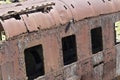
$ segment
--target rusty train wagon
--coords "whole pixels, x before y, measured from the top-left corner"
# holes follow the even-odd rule
[[[5,5],[0,5],[0,80],[119,80],[120,70],[120,43],[119,45],[120,39],[120,22],[119,24],[120,18],[120,0],[34,0],[34,1],[31,0],[24,2]]]

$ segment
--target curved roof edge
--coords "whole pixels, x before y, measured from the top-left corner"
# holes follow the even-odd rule
[[[20,5],[16,4],[10,5],[10,8],[8,4],[7,7],[1,7],[0,10],[0,16],[2,27],[3,27],[7,37],[8,38],[19,35],[20,34],[24,33],[28,31],[33,32],[31,31],[36,31],[36,30],[49,28],[56,27],[61,24],[63,24],[63,25],[68,22],[72,19],[76,20],[77,21],[83,19],[87,17],[91,17],[96,16],[103,14],[113,13],[119,11],[120,11],[120,0],[87,0],[89,1],[83,0],[37,0],[35,1],[31,0],[31,2],[28,2],[28,1],[20,3]]]

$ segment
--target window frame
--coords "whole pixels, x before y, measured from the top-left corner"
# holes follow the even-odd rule
[[[101,26],[100,27],[97,27],[90,30],[90,34],[91,36],[90,37],[91,37],[91,50],[92,50],[92,54],[95,54],[103,50],[103,32],[102,32],[102,27]],[[95,33],[95,32],[98,32],[98,33]],[[98,45],[98,43],[100,44]],[[99,31],[99,32],[98,31]],[[100,46],[99,46],[100,45]]]
[[[31,46],[24,49],[25,70],[26,69],[26,75],[28,77],[28,80],[30,78],[30,79],[35,79],[38,78],[38,77],[43,76],[45,75],[45,63],[44,63],[44,53],[43,53],[43,45],[42,44],[39,44],[39,45],[34,45],[34,46]],[[34,58],[34,61],[35,63],[34,64],[35,64],[35,69],[37,69],[37,65],[41,65],[42,64],[42,71],[37,73],[37,74],[35,70],[32,74],[34,75],[29,75],[27,71],[27,65],[26,65],[26,54],[31,54],[33,59]],[[37,55],[39,55],[39,57],[41,59],[42,62],[40,62],[38,63],[37,61],[39,61],[35,59],[35,56],[33,55],[33,53],[30,53],[30,51],[32,51],[33,50],[34,51],[35,50],[37,52]],[[38,69],[41,69],[41,68],[38,67]],[[36,73],[36,75],[33,74],[33,73]],[[28,65],[29,67],[30,65]],[[29,53],[26,53],[29,52]],[[41,57],[43,57],[41,58]],[[42,72],[42,71],[44,71]],[[41,74],[41,73],[43,73]],[[32,49],[33,48],[33,49]],[[28,51],[27,51],[28,50]],[[26,51],[26,52],[25,51]],[[28,56],[27,56],[28,57]],[[38,56],[37,56],[38,57]],[[34,77],[33,77],[34,76]]]
[[[73,63],[77,61],[77,42],[76,42],[76,36],[73,34],[73,35],[65,36],[65,37],[62,37],[61,42],[62,43],[62,55],[63,55],[63,63],[65,67],[65,65],[68,65]],[[68,52],[71,52],[71,55],[73,55],[74,57],[71,61],[69,59],[71,56],[66,54],[68,54]],[[69,44],[68,42],[74,43],[73,44]],[[69,61],[67,61],[67,57]],[[68,48],[65,48],[65,46]],[[66,58],[65,56],[67,56]],[[66,45],[65,44],[66,44]],[[65,46],[64,46],[65,45]],[[71,46],[72,45],[72,46]],[[73,60],[74,59],[74,60]]]

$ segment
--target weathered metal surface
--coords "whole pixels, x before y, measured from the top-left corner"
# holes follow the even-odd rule
[[[43,45],[43,54],[44,60],[45,74],[42,76],[37,77],[35,80],[111,80],[115,77],[119,75],[120,75],[119,64],[119,46],[118,44],[115,48],[114,41],[114,35],[113,24],[115,21],[120,19],[119,17],[119,13],[120,9],[118,8],[120,1],[118,0],[87,0],[89,1],[81,0],[39,0],[33,1],[31,0],[26,2],[18,4],[13,4],[6,6],[1,7],[0,10],[0,16],[5,14],[10,17],[0,21],[2,25],[1,28],[3,27],[5,32],[8,39],[7,41],[1,42],[0,47],[0,79],[7,80],[27,80],[27,75],[25,66],[25,62],[24,49],[29,48],[40,44]],[[62,47],[61,38],[74,34],[76,35],[77,62],[64,66],[63,63]],[[92,54],[91,41],[91,32],[90,34],[91,29],[99,27],[100,26],[101,26],[103,31],[102,30],[103,44],[103,50],[95,54]],[[14,11],[19,13],[23,13],[20,11],[23,10],[24,14],[19,14],[20,18],[21,19],[15,19],[15,17],[10,14],[7,14],[10,11]],[[46,7],[45,5],[47,5],[52,2],[56,4],[54,5],[50,5],[48,6],[53,8],[47,11],[46,12]],[[35,7],[39,6],[40,7],[41,6],[44,5],[44,7],[39,9],[41,10],[35,11]],[[28,13],[29,11],[33,6],[33,12]],[[117,47],[117,52],[115,50]],[[116,53],[117,53],[117,58],[116,57]],[[103,15],[100,14],[105,14]]]
[[[103,73],[104,71],[103,80],[110,80],[114,79],[115,75],[116,64],[116,60],[114,60],[116,59],[112,60],[104,64],[104,66],[103,71],[104,69]]]
[[[119,6],[120,8],[119,2],[120,4],[120,0],[112,0],[115,6],[115,10],[118,11],[120,10],[120,9]]]
[[[64,70],[64,79],[67,80],[77,80],[78,78],[77,68],[78,69],[76,62],[75,64],[70,64],[72,65],[65,66],[63,72]]]
[[[58,1],[56,0],[56,5],[55,3],[56,6],[55,7],[60,17],[60,22],[61,24],[65,24],[65,23],[70,21],[72,19],[72,15],[71,11],[68,6],[64,3],[60,1]]]
[[[73,18],[77,21],[81,19],[86,18],[92,16],[94,16],[95,15],[91,8],[91,7],[87,2],[87,1],[80,0],[82,1],[78,0],[74,1],[68,0],[63,0],[61,1],[65,2],[70,9],[72,14],[72,18]]]
[[[3,79],[2,76],[3,78],[2,74],[2,70],[0,65],[0,80],[4,80]]]
[[[46,27],[46,29],[51,27],[52,26],[56,25],[55,24],[55,23],[51,16],[47,13],[43,14],[45,13],[37,13],[35,14],[29,14],[27,15],[29,16],[25,15],[22,16],[25,22],[27,27],[30,32],[39,30],[40,29],[45,29]]]
[[[3,63],[1,70],[2,68],[3,73],[2,71],[2,74],[5,75],[7,76],[3,77],[3,80],[10,80],[15,78],[14,75],[14,63],[12,62],[8,62],[4,64]]]
[[[94,80],[103,80],[103,74],[104,76],[103,71],[104,71],[103,68],[104,64],[103,63],[99,65],[95,67],[94,68],[94,73],[93,71]]]
[[[117,52],[116,57],[116,76],[119,76],[120,74],[120,45],[118,45],[120,44],[116,45],[116,54]]]
[[[104,53],[104,59],[105,63],[115,59],[116,57],[115,48],[111,48],[113,49],[105,50]]]
[[[50,28],[56,25],[63,24],[64,24],[72,19],[75,19],[76,21],[80,20],[84,18],[95,16],[102,14],[105,14],[117,11],[119,9],[116,9],[116,5],[114,5],[120,2],[118,0],[114,1],[106,1],[108,0],[102,1],[103,0],[98,1],[94,0],[84,1],[78,1],[80,0],[74,1],[67,1],[69,0],[64,1],[60,1],[54,0],[56,1],[52,0],[52,1],[49,0],[48,3],[54,2],[55,3],[55,7],[53,7],[53,9],[54,13],[53,14],[50,10],[50,13],[45,13],[41,14],[41,11],[40,14],[38,13],[29,14],[29,17],[26,17],[25,20],[25,24],[27,24],[28,30],[32,31],[37,30],[39,29],[36,29],[40,27],[40,26],[44,27],[41,29]],[[9,11],[16,11],[25,10],[25,8],[31,8],[31,6],[35,6],[40,5],[47,4],[47,2],[43,0],[39,1],[31,1],[31,4],[27,4],[30,2],[21,3],[21,5],[20,6],[16,6],[17,4],[10,5],[11,7],[12,8],[6,7],[8,6],[1,8],[1,12],[2,11],[1,15],[7,13]],[[38,25],[36,18],[34,16],[37,16],[37,18],[39,18],[39,19],[41,23],[41,25],[40,24]],[[12,35],[9,37],[15,36],[10,34],[8,35]],[[38,17],[39,16],[35,14],[38,14],[42,16],[40,16]],[[18,35],[20,34],[16,34],[14,35]],[[44,22],[41,21],[45,20],[44,21]],[[99,6],[98,4],[99,2]],[[35,15],[33,16],[31,15]],[[7,30],[6,28],[5,30]],[[28,5],[25,5],[26,4]]]
[[[16,20],[13,18],[11,18],[11,19],[3,21],[1,21],[2,27],[4,28],[7,38],[9,38],[23,33],[26,32],[26,27],[23,21],[21,20]]]
[[[103,62],[103,56],[104,56],[102,52],[100,52],[98,53],[93,55],[92,59],[93,63],[93,65],[100,64],[98,63]]]
[[[110,5],[111,4],[108,4],[107,0],[106,1],[104,0],[89,0],[89,2],[91,5],[95,13],[95,15],[98,15],[107,13],[111,13],[113,9],[112,8]],[[99,6],[98,4],[99,2]]]

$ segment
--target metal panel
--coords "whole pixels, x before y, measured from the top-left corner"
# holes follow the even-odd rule
[[[120,74],[120,44],[119,44],[117,45],[116,46],[116,55],[117,53],[116,57],[117,55],[116,60],[116,76],[119,76]]]
[[[116,67],[115,63],[116,65],[116,60],[114,60],[116,59],[112,60],[104,64],[104,66],[103,71],[104,69],[103,73],[104,71],[103,80],[112,80],[115,76],[115,71]]]
[[[26,7],[22,6],[22,4],[10,4],[12,5],[8,4],[7,5],[6,5],[1,6],[0,4],[0,16],[7,14],[9,11],[16,11],[16,12],[20,11]]]
[[[109,5],[111,8],[111,12],[116,12],[117,10],[115,6],[117,5],[113,4],[115,3],[113,2],[117,0],[105,0],[108,6]]]
[[[104,0],[105,1],[101,0],[89,0],[89,3],[91,3],[91,5],[94,10],[96,15],[105,14],[106,13],[110,13],[112,9],[110,5],[109,7],[109,3],[108,5],[107,2]]]
[[[40,12],[29,14],[29,17],[28,17],[24,15],[23,16],[24,19],[29,31],[39,30],[38,29],[38,28],[43,29],[50,28],[55,26],[55,27],[59,25],[60,24],[64,24],[74,18],[76,20],[81,20],[81,19],[102,14],[113,12],[118,10],[120,9],[115,6],[119,6],[118,4],[120,1],[118,0],[111,1],[105,0],[106,1],[98,0],[91,0],[87,1],[79,0],[73,1],[69,0],[61,1],[55,0],[51,0],[47,2],[43,1],[45,0],[42,0],[38,1],[31,1],[31,4],[28,4],[29,2],[22,3],[22,6],[20,6],[14,7],[18,4],[13,4],[2,7],[0,11],[0,15],[2,15],[6,13],[8,13],[8,11],[19,11],[28,7],[40,5],[52,2],[55,2],[55,7],[48,13],[42,13]],[[6,21],[2,22],[3,26],[4,27],[8,37],[12,37],[16,35],[18,35],[24,32],[26,32],[24,23],[20,19],[19,21],[12,19],[8,19],[10,20],[4,20]],[[10,28],[8,28],[8,24],[11,24],[12,26],[12,30],[14,30],[15,31],[10,31]],[[15,25],[20,25],[19,30],[17,29],[18,27]],[[114,9],[116,8],[117,10]],[[99,6],[98,4],[99,2]],[[8,7],[9,6],[11,7]]]
[[[94,65],[98,64],[103,61],[103,53],[101,52],[98,53],[93,55],[93,65]]]
[[[120,0],[112,0],[115,6],[116,11],[120,11]]]
[[[75,0],[77,1],[71,0],[63,0],[71,10],[72,14],[72,15],[77,22],[78,20],[92,16],[94,16],[94,13],[91,7],[88,3],[87,1],[83,0]]]
[[[15,76],[14,78],[14,62],[7,62],[3,64],[2,67],[2,73],[4,76],[3,75],[3,80],[14,80]]]
[[[102,79],[103,77],[103,65],[105,64],[103,64],[96,66],[94,69],[94,80],[104,80]]]
[[[77,71],[78,67],[77,69],[77,64],[75,63],[64,67],[64,71],[63,69],[64,73],[64,79],[67,80],[77,80],[78,76],[77,75]]]
[[[1,21],[1,23],[5,31],[7,38],[15,36],[20,34],[26,32],[26,27],[23,21],[21,20],[17,20],[13,18],[3,21]]]
[[[41,3],[43,2],[46,2],[46,0],[26,0],[25,2],[21,2],[22,5],[27,5],[25,4],[30,5],[33,4],[31,5]]]
[[[30,31],[35,31],[39,29],[44,29],[52,27],[54,24],[55,26],[55,23],[50,15],[47,13],[43,14],[45,13],[38,12],[38,13],[29,14],[27,15],[29,16],[25,15],[22,16],[27,26],[29,31],[32,32]]]
[[[1,64],[0,66],[0,80],[4,80],[2,78],[2,73]]]
[[[63,2],[61,2],[57,0],[53,1],[55,2],[55,7],[56,9],[59,14],[60,18],[60,22],[61,24],[65,24],[65,23],[70,21],[72,18],[72,14],[68,6]]]
[[[115,59],[116,57],[116,55],[115,48],[111,48],[113,49],[106,49],[104,52],[104,61],[105,63]]]
[[[58,12],[54,6],[51,8],[54,8],[49,11],[51,12],[46,13],[45,11],[45,13],[40,11],[40,12],[33,13],[25,15],[22,16],[27,26],[29,31],[34,31],[40,29],[45,29],[55,27],[60,24],[60,19],[61,19]],[[43,5],[41,4],[36,4],[39,5]],[[49,1],[48,3],[50,3]],[[62,22],[61,23],[62,25]]]
[[[58,27],[56,26],[60,25],[60,18],[59,14],[56,9],[57,8],[53,7],[54,9],[51,10],[49,14],[52,18],[50,18],[54,20],[52,21],[56,24],[55,25],[54,27]],[[54,24],[53,23],[53,25],[54,25]],[[53,27],[53,26],[52,25],[52,27]]]

